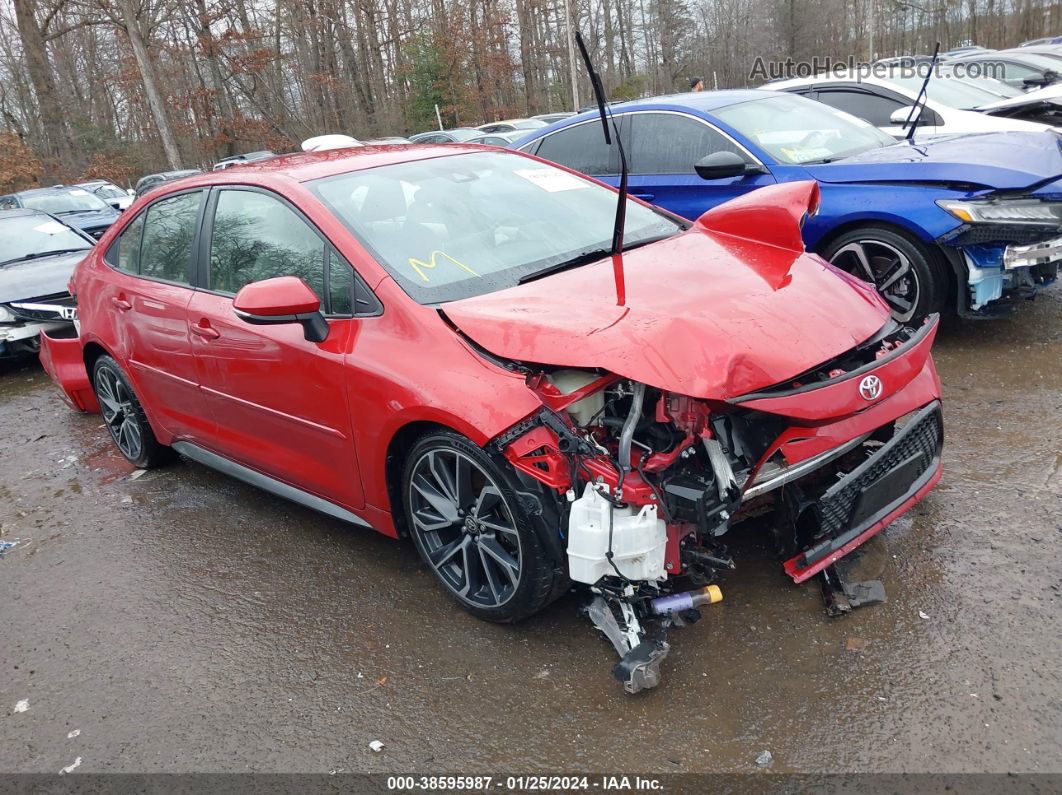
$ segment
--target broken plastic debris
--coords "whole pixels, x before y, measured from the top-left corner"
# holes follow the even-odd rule
[[[59,772],[60,775],[72,773],[82,762],[82,757],[77,757],[74,762],[70,765],[61,769]]]
[[[15,706],[13,711],[16,713],[26,712],[29,708],[29,704],[28,699],[22,699],[17,702]]]
[[[138,469],[133,472],[129,475],[129,480],[136,480],[145,474],[146,470],[142,469]]]
[[[379,752],[383,750],[384,745],[380,740],[374,740],[369,743],[369,748],[374,752]]]
[[[80,733],[80,729],[75,729],[68,733],[67,738],[70,739],[76,738]]]
[[[922,620],[927,620],[930,618],[928,614],[921,610],[918,611],[919,618],[924,619]]]
[[[125,495],[120,499],[121,504],[133,504],[133,499],[132,495]]]
[[[6,540],[0,540],[0,557],[7,551],[14,547],[22,541],[18,537]]]
[[[756,764],[761,767],[769,766],[773,761],[773,756],[769,750],[765,750],[759,754],[756,759]]]

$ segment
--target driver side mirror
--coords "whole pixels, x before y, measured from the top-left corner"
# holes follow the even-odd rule
[[[731,151],[719,151],[701,158],[694,166],[697,175],[703,179],[708,180],[764,173],[764,169],[759,165],[747,162],[741,155]]]
[[[890,124],[896,126],[902,126],[906,124],[909,116],[913,117],[916,115],[914,106],[904,106],[894,110],[890,115]],[[919,123],[924,124],[924,120],[919,120]]]
[[[246,284],[233,299],[234,311],[241,320],[253,325],[276,325],[298,323],[303,326],[305,340],[317,343],[323,342],[329,334],[329,325],[320,311],[320,299],[302,279],[292,276],[283,276]]]
[[[890,125],[903,127],[907,122],[908,116],[912,115],[912,122],[914,124],[917,117],[917,126],[935,126],[939,127],[945,123],[940,115],[928,107],[923,107],[920,116],[916,110],[913,116],[911,112],[914,106],[904,106],[893,111],[890,115]]]

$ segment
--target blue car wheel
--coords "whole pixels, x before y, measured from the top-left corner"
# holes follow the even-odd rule
[[[940,297],[947,294],[947,281],[946,272],[935,254],[921,243],[890,229],[868,225],[848,232],[831,242],[824,253],[825,258],[835,266],[873,284],[890,308],[893,316],[899,322],[916,321],[939,309]]]

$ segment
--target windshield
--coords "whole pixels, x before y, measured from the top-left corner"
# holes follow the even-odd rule
[[[996,97],[996,101],[1000,98],[1011,98],[1023,95],[1025,92],[1019,88],[1011,86],[1000,80],[990,77],[974,77],[967,74],[959,78],[963,83],[970,84],[990,93]]]
[[[111,209],[106,203],[96,196],[83,189],[73,189],[66,191],[60,191],[31,195],[25,195],[19,198],[24,206],[57,215],[71,213]]]
[[[967,110],[979,107],[999,100],[999,95],[984,87],[962,80],[935,75],[929,79],[927,90],[928,98],[947,107]],[[924,81],[924,76],[905,76],[897,75],[891,80],[916,95],[920,91]]]
[[[802,164],[831,161],[895,143],[892,138],[867,122],[818,102],[794,95],[776,95],[729,106],[714,111],[715,116],[764,150],[781,163]]]
[[[24,215],[0,219],[0,264],[3,264],[55,252],[86,250],[92,247],[91,243],[66,225],[44,215]]]
[[[94,193],[98,196],[104,199],[113,198],[123,198],[127,195],[125,191],[113,185],[102,185],[95,189]]]
[[[616,193],[590,180],[516,154],[482,151],[396,164],[311,181],[308,186],[341,219],[414,300],[426,304],[457,300],[513,286],[523,277],[595,250],[610,249],[617,201]],[[633,246],[672,235],[684,228],[680,223],[630,200],[626,209],[625,246]]]
[[[464,141],[482,134],[481,130],[469,128],[458,128],[446,131],[452,136],[454,140],[459,142]]]

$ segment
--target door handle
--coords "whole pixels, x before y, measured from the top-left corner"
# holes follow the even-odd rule
[[[647,202],[651,202],[655,198],[655,194],[647,193],[631,193],[634,197],[642,200]]]
[[[211,327],[206,319],[201,319],[199,323],[190,327],[192,333],[202,338],[210,340],[219,338],[222,335],[217,330]]]
[[[109,300],[111,300],[112,305],[120,311],[124,312],[132,309],[132,304],[123,298],[113,297]]]

